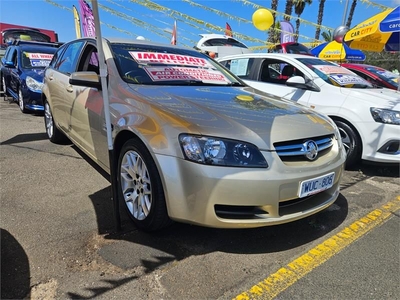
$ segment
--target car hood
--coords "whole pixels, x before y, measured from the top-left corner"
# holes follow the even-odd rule
[[[169,86],[144,86],[130,85],[134,92],[151,103],[160,107],[162,112],[168,112],[183,121],[179,124],[185,124],[187,132],[229,138],[251,142],[261,149],[272,149],[273,142],[293,140],[332,134],[334,130],[328,118],[314,112],[303,106],[275,97],[268,96],[249,87],[217,87]]]
[[[37,81],[39,82],[43,82],[44,74],[44,69],[25,69],[24,73],[25,73],[26,76],[30,76],[31,77]]]
[[[368,103],[372,105],[378,105],[382,108],[392,108],[396,106],[398,107],[400,103],[400,92],[394,90],[383,88],[359,89],[345,88],[341,88],[342,93],[348,96],[347,99],[352,98],[356,98]]]

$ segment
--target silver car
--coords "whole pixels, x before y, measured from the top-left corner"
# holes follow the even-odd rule
[[[149,231],[158,230],[176,221],[218,228],[248,228],[279,224],[294,221],[316,213],[331,205],[338,197],[345,156],[337,128],[332,120],[307,108],[255,90],[210,58],[195,50],[137,40],[102,39],[108,75],[107,80],[114,151],[118,163],[116,167],[118,190],[130,216],[138,228]],[[105,171],[110,172],[103,100],[99,75],[99,67],[95,39],[85,38],[68,42],[58,50],[45,73],[43,92],[46,131],[51,142],[60,142],[67,137]]]

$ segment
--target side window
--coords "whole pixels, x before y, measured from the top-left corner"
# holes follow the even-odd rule
[[[296,76],[300,76],[304,77],[304,74],[292,65],[280,60],[276,60],[264,59],[261,69],[259,81],[285,85],[287,80],[291,77]]]
[[[15,48],[16,47],[10,47],[7,52],[5,58],[6,61],[13,61],[13,63],[15,58],[16,60],[16,52],[17,52]]]
[[[49,65],[49,67],[54,69],[61,55],[65,49],[65,47],[60,47],[55,53]]]
[[[99,63],[96,46],[89,44],[88,44],[83,52],[79,64],[78,62],[78,67],[77,71],[91,71],[95,72],[99,75]]]
[[[57,62],[54,68],[63,73],[69,74],[73,73],[76,69],[77,64],[80,52],[82,47],[84,43],[83,41],[80,41],[69,44],[59,60]]]
[[[253,64],[254,60],[253,58],[245,58],[241,59],[234,59],[226,63],[225,67],[227,68],[233,73],[237,76],[243,79],[248,79],[250,74],[251,68]]]

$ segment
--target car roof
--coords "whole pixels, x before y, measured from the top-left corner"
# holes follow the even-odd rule
[[[188,50],[197,51],[192,48],[187,47],[183,47],[175,45],[164,43],[153,42],[148,40],[142,40],[126,38],[108,37],[103,37],[103,40],[108,42],[112,44],[125,43],[129,44],[142,45],[156,46],[166,48],[170,48]],[[75,39],[67,42],[66,44],[79,40],[90,40],[96,42],[96,39],[92,37],[83,37],[85,38]]]
[[[284,58],[293,58],[291,59],[301,58],[316,59],[320,60],[320,58],[315,57],[308,55],[299,54],[279,53],[246,53],[244,54],[240,54],[225,56],[220,59],[217,58],[217,60],[224,60],[240,58],[277,58],[275,59]]]

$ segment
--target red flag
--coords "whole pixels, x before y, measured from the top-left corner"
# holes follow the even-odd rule
[[[233,36],[231,27],[227,22],[226,24],[225,35],[228,36],[232,37]]]
[[[171,42],[172,45],[176,45],[177,43],[177,28],[176,21],[175,19],[172,33]]]

